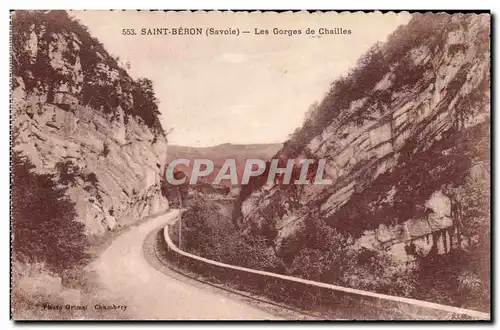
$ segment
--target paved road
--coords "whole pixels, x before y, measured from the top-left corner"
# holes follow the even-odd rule
[[[163,274],[150,265],[143,257],[142,245],[146,237],[151,231],[176,218],[179,211],[175,210],[163,215],[159,216],[132,228],[116,238],[94,263],[92,268],[96,271],[104,288],[102,292],[108,297],[108,303],[127,304],[126,314],[128,318],[152,320],[165,319],[208,319],[212,320],[231,319],[243,319],[262,320],[277,319],[276,316],[251,306],[246,303],[202,287],[195,287]]]

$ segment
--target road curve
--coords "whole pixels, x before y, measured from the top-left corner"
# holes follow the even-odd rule
[[[161,215],[141,224],[134,226],[116,238],[106,250],[93,263],[91,268],[97,273],[102,289],[101,294],[106,296],[108,303],[127,305],[125,318],[129,318],[145,320],[264,320],[278,319],[277,316],[251,306],[243,302],[202,287],[196,287],[165,275],[153,267],[144,259],[142,245],[149,233],[163,224],[173,220],[180,214],[176,209],[166,214]]]

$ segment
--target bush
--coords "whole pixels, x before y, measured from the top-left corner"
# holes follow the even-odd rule
[[[146,125],[150,127],[156,129],[160,129],[163,133],[163,130],[159,124],[159,120],[160,112],[158,106],[159,101],[156,96],[154,90],[153,86],[153,82],[149,79],[145,78],[139,78],[135,83],[132,93],[134,101],[134,107],[132,110],[132,114],[141,117],[144,121]]]
[[[101,152],[102,156],[106,157],[109,154],[110,150],[108,144],[104,142],[103,145],[102,154]]]
[[[162,181],[161,190],[163,196],[166,197],[171,207],[179,208],[185,204],[188,197],[189,192],[190,188],[189,183],[189,179],[185,173],[176,169],[173,174],[174,179],[179,180],[185,178],[185,183],[178,185],[171,185],[165,176]],[[164,175],[166,176],[166,169]]]
[[[74,205],[66,195],[66,187],[58,185],[53,174],[37,174],[33,172],[34,166],[18,152],[14,152],[12,156],[12,228],[13,240],[12,245],[14,258],[25,263],[31,263],[38,262],[45,263],[49,270],[59,272],[84,264],[89,258],[86,252],[87,240],[84,231],[84,224],[77,221]]]
[[[343,273],[340,279],[339,283],[346,286],[364,290],[400,296],[411,296],[416,287],[416,282],[419,275],[411,268],[406,268],[406,265],[402,266],[397,264],[384,252],[369,250],[365,248],[357,250],[352,250],[347,251],[342,269]]]
[[[84,179],[84,181],[90,184],[90,185],[94,187],[97,186],[98,182],[98,180],[96,174],[94,172],[90,172],[90,173],[85,174]]]
[[[330,227],[313,215],[306,219],[306,225],[304,239],[308,242],[308,247],[300,250],[286,270],[290,275],[318,281],[383,293],[401,295],[409,295],[414,289],[416,275],[399,267],[384,253],[363,248],[355,248],[351,237]]]
[[[352,238],[348,235],[340,233],[312,214],[307,218],[303,235],[300,239],[308,242],[308,246],[296,252],[288,264],[278,257],[267,238],[262,236],[243,235],[231,223],[230,218],[223,221],[213,221],[222,216],[218,211],[217,206],[209,204],[199,197],[188,209],[183,215],[182,235],[183,239],[182,248],[191,253],[203,256],[210,259],[233,265],[291,275],[307,279],[390,294],[403,295],[409,295],[414,291],[417,274],[400,268],[385,254],[362,248],[354,250]],[[177,236],[178,232],[173,234],[174,242]]]
[[[198,197],[190,201],[190,205],[182,217],[182,242],[181,247],[188,252],[199,255],[218,261],[239,266],[262,270],[283,272],[284,268],[283,263],[275,254],[273,249],[268,244],[266,238],[259,236],[256,237],[240,233],[233,225],[230,218],[220,212],[217,204],[206,201]],[[174,242],[175,242],[178,232],[173,235]]]
[[[79,167],[75,165],[70,161],[69,160],[64,162],[61,161],[56,163],[55,168],[59,175],[59,182],[63,185],[72,185],[76,183],[76,179],[80,172],[80,171]]]

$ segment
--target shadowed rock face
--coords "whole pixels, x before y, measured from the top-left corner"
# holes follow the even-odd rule
[[[300,233],[305,218],[313,214],[324,219],[330,225],[359,237],[366,231],[375,231],[381,226],[395,226],[424,217],[416,206],[429,204],[434,193],[439,195],[446,183],[458,184],[478,163],[489,162],[489,109],[490,103],[489,16],[415,15],[408,25],[400,28],[375,52],[382,61],[368,60],[368,65],[360,64],[355,73],[343,80],[336,82],[307,124],[286,143],[279,154],[289,158],[301,159],[310,158],[327,158],[326,174],[334,181],[332,185],[283,186],[279,185],[258,186],[240,199],[241,208],[240,225],[259,234],[271,233],[275,246],[279,252],[284,241]],[[488,148],[475,148],[478,144]]]
[[[27,156],[36,167],[37,172],[57,172],[62,183],[69,186],[70,197],[75,202],[79,220],[85,223],[89,235],[100,235],[107,231],[168,208],[168,203],[161,193],[161,178],[166,150],[166,139],[160,124],[147,124],[144,119],[134,113],[134,98],[133,89],[136,84],[108,53],[98,41],[92,38],[80,24],[72,20],[63,12],[35,12],[13,17],[12,32],[13,43],[12,66],[12,105],[13,147]]]

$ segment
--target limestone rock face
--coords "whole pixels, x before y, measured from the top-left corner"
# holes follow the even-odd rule
[[[365,231],[379,229],[381,240],[389,240],[394,226],[403,224],[419,213],[413,207],[420,205],[437,209],[436,213],[445,213],[436,204],[442,185],[449,181],[455,182],[468,174],[480,157],[470,151],[481,136],[488,136],[490,107],[489,17],[478,15],[463,16],[435,15],[431,18],[416,14],[408,25],[398,29],[381,48],[381,70],[372,66],[361,67],[353,77],[359,79],[335,99],[335,90],[341,89],[342,80],[333,86],[332,91],[319,106],[323,114],[334,113],[327,121],[318,115],[311,119],[317,121],[315,134],[312,129],[302,128],[306,137],[302,144],[293,139],[287,142],[280,154],[286,158],[305,159],[327,159],[326,176],[333,180],[333,184],[296,186],[275,185],[258,187],[241,200],[241,225],[261,232],[270,227],[274,230],[275,247],[279,251],[283,241],[300,231],[301,223],[308,214],[324,218],[328,224],[359,236]]]
[[[57,173],[61,183],[68,186],[70,197],[75,203],[79,220],[85,223],[89,235],[98,235],[138,220],[142,217],[168,209],[168,203],[161,193],[161,178],[163,171],[167,142],[160,124],[147,125],[144,119],[134,113],[133,80],[105,50],[99,42],[91,37],[79,23],[69,18],[65,12],[27,13],[13,18],[12,118],[13,132],[13,148],[23,153],[36,167],[36,172]]]

